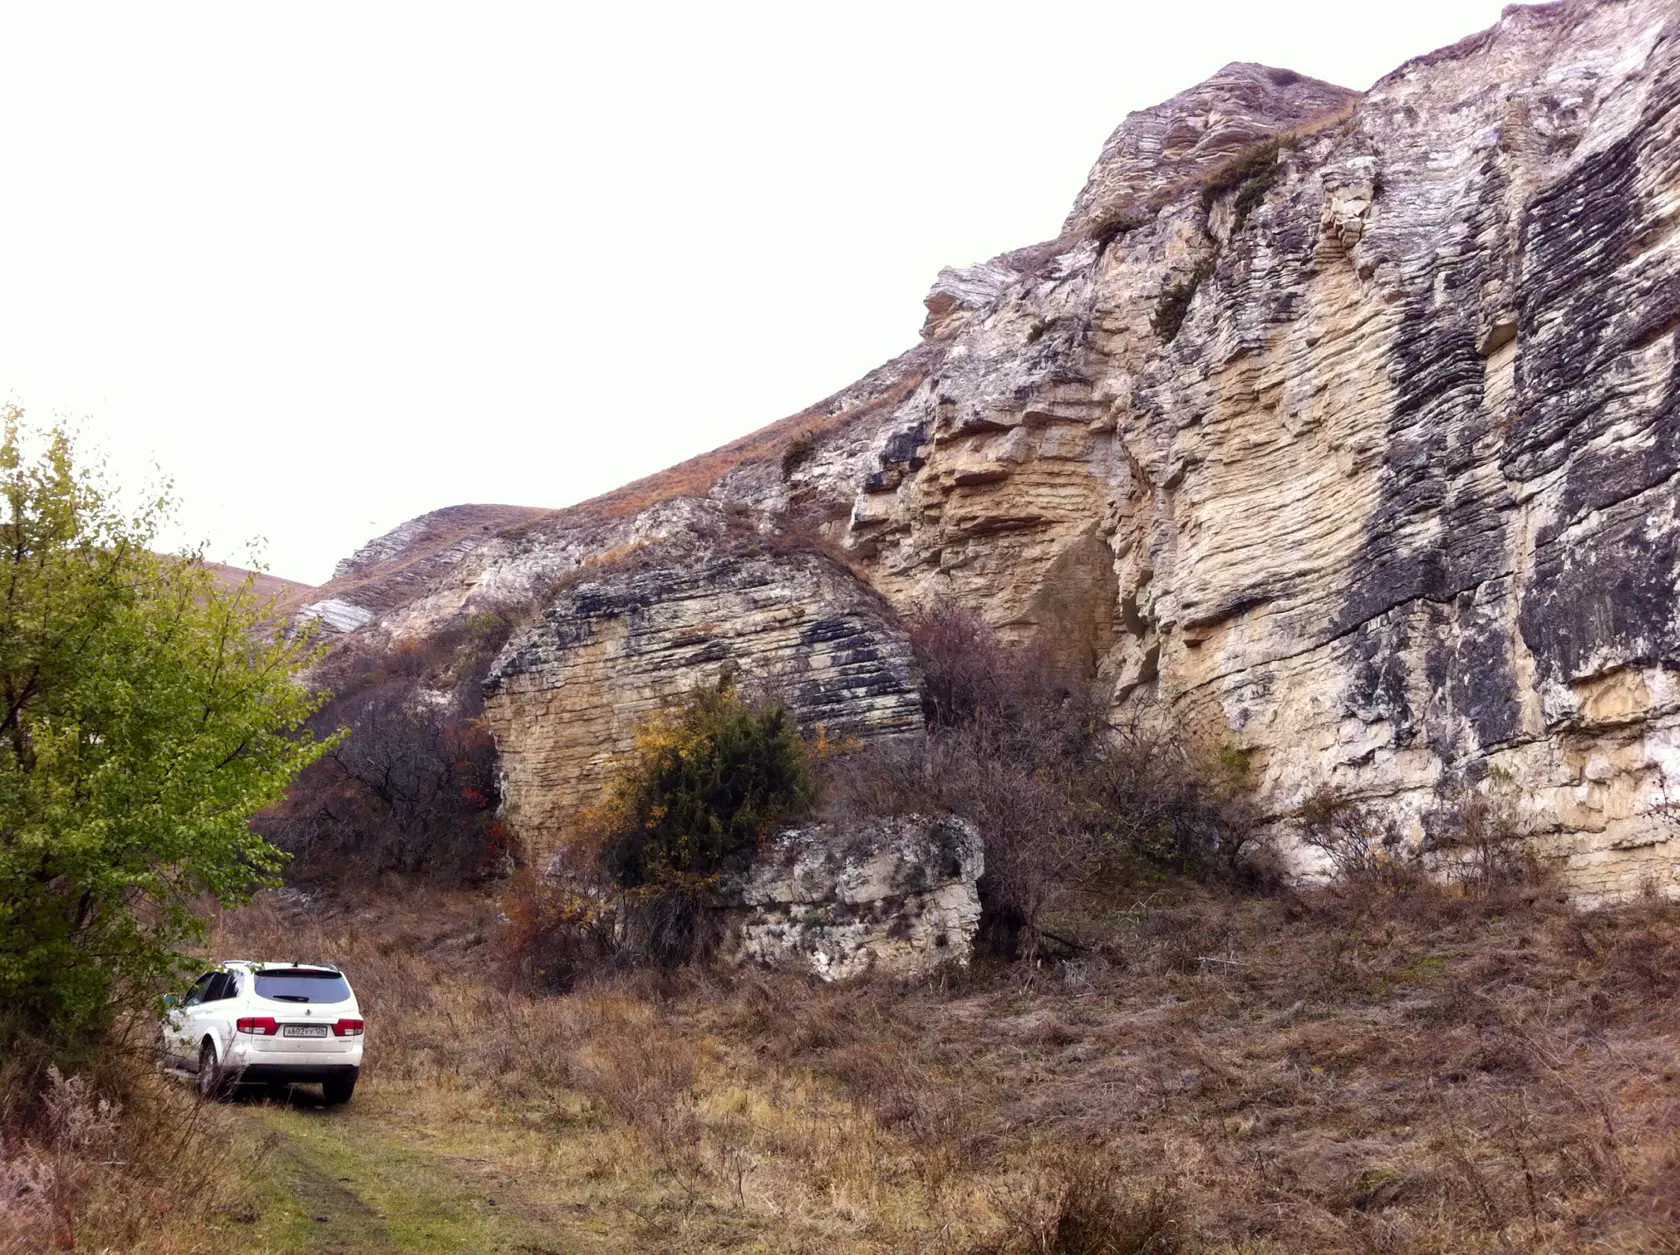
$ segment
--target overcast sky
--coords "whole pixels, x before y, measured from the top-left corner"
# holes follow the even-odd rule
[[[1402,61],[1493,23],[1502,5],[1491,0],[1419,0],[1375,6],[1313,0],[992,4],[962,2],[506,4],[43,4],[0,0],[0,393],[39,420],[76,419],[129,483],[161,465],[184,498],[181,535],[236,563],[256,537],[273,572],[314,583],[364,540],[428,509],[468,501],[563,506],[702,451],[820,399],[914,342],[935,271],[1053,236],[1105,138],[1125,114],[1189,87],[1231,60],[1259,60],[1362,89]]]

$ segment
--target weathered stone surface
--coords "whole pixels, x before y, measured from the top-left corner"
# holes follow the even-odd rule
[[[1174,183],[1193,177],[1259,141],[1346,108],[1359,99],[1359,93],[1287,70],[1250,63],[1231,63],[1204,82],[1160,104],[1129,115],[1108,139],[1063,228],[1068,234],[1118,209],[1140,211],[1167,193]]]
[[[1511,7],[1496,28],[1396,70],[1333,125],[1308,125],[1264,181],[1202,202],[1203,154],[1305,121],[1306,108],[1271,71],[1242,66],[1127,122],[1109,143],[1068,223],[1077,229],[1122,200],[1156,212],[1103,245],[1074,233],[961,278],[943,277],[929,308],[950,336],[942,363],[881,429],[878,470],[856,495],[848,540],[895,603],[951,597],[978,607],[1005,631],[1072,655],[1089,652],[1116,686],[1116,718],[1152,717],[1199,725],[1252,749],[1262,788],[1279,816],[1325,782],[1418,820],[1454,782],[1498,769],[1517,780],[1548,843],[1586,896],[1631,891],[1647,879],[1680,891],[1668,802],[1678,788],[1680,473],[1680,18],[1660,0]],[[1203,275],[1170,343],[1157,325],[1161,293]],[[1218,112],[1226,143],[1195,120]],[[1311,84],[1311,108],[1337,97]]]
[[[714,683],[727,671],[780,693],[807,730],[821,724],[832,736],[869,738],[921,731],[918,681],[909,644],[886,602],[838,563],[820,553],[657,547],[627,556],[561,591],[535,624],[512,637],[486,680],[486,717],[502,757],[505,814],[536,860],[553,851],[575,809],[598,796],[612,758],[631,747],[638,723],[650,712],[702,684]]]
[[[365,630],[411,635],[482,607],[531,598],[604,552],[714,529],[727,500],[757,527],[814,526],[845,545],[893,608],[955,602],[1114,686],[1114,718],[1187,724],[1248,748],[1264,798],[1280,823],[1320,784],[1379,802],[1422,835],[1424,815],[1460,784],[1498,770],[1517,782],[1542,840],[1586,898],[1656,886],[1680,893],[1680,844],[1669,818],[1680,788],[1680,26],[1671,0],[1571,0],[1509,9],[1496,27],[1401,67],[1362,96],[1265,67],[1236,65],[1160,106],[1131,115],[1108,142],[1058,239],[938,276],[921,345],[799,419],[819,432],[813,457],[784,476],[775,453],[787,422],[730,468],[618,514],[568,514],[434,547],[436,560],[379,554],[380,581],[321,593],[380,613]],[[535,698],[540,683],[516,725],[506,705],[497,736],[551,788],[583,782],[546,743],[621,745],[608,699]],[[594,675],[578,692],[648,694],[706,672],[698,651],[662,671],[594,634],[554,645],[539,670]],[[1292,128],[1300,137],[1243,184],[1204,198],[1205,179],[1242,146]]]
[[[763,850],[749,873],[722,886],[721,896],[728,925],[724,954],[736,961],[803,966],[826,980],[872,973],[906,977],[921,976],[945,964],[967,965],[981,914],[977,886],[984,864],[981,837],[969,823],[954,817],[909,816],[895,819],[811,825],[786,830]]]

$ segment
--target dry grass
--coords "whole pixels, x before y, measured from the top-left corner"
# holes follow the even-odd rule
[[[828,401],[768,425],[715,449],[556,514],[571,523],[632,516],[657,503],[678,498],[706,496],[728,474],[754,464],[781,469],[783,456],[793,440],[808,438],[813,449],[835,434],[888,413],[913,392],[923,379],[922,371],[906,368],[883,387],[871,389],[855,404],[835,406]],[[890,363],[882,371],[891,371],[894,364]]]
[[[586,988],[569,997],[529,997],[509,992],[496,943],[497,909],[484,897],[425,891],[314,911],[270,900],[225,919],[217,953],[329,953],[349,971],[369,1019],[368,1060],[354,1106],[391,1112],[433,1112],[443,1103],[456,1138],[475,1123],[482,1138],[512,1126],[525,1137],[507,1166],[552,1189],[587,1188],[592,1209],[610,1218],[625,1250],[894,1251],[947,1248],[926,1240],[929,1222],[967,1240],[980,1234],[968,1183],[922,1173],[923,1160],[902,1136],[804,1071],[766,1068],[697,1021],[693,1011],[718,996],[698,977],[635,977]],[[554,1203],[535,1196],[527,1201],[534,1213]]]
[[[1679,910],[1655,902],[1584,916],[1543,888],[1518,886],[1481,900],[1419,882],[1257,899],[1174,885],[1089,900],[1061,928],[1092,946],[1071,962],[984,970],[925,987],[823,986],[778,973],[623,975],[557,998],[510,995],[498,967],[494,907],[465,895],[385,898],[296,918],[270,903],[230,920],[224,943],[245,953],[304,938],[348,965],[370,1010],[370,1092],[394,1104],[452,1091],[473,1119],[516,1124],[593,1184],[595,1205],[623,1219],[626,1249],[999,1252],[1664,1251],[1680,1241]]]
[[[848,430],[880,419],[911,394],[926,376],[927,349],[923,345],[882,366],[844,392],[698,456],[578,504],[558,509],[483,505],[451,507],[428,516],[425,530],[384,560],[332,579],[308,594],[313,599],[337,597],[382,610],[393,607],[424,591],[434,577],[433,565],[439,555],[474,536],[497,534],[516,538],[533,531],[545,533],[596,526],[632,517],[651,507],[674,499],[707,497],[727,475],[758,466],[779,477],[782,460],[792,440],[809,436],[812,449]],[[300,594],[287,604],[302,604]]]
[[[942,1145],[963,1172],[1012,1166],[1029,1178],[1042,1158],[1078,1148],[1103,1154],[1140,1199],[1170,1194],[1197,1249],[1261,1251],[1671,1250],[1680,1237],[1675,977],[1680,951],[1680,911],[1655,903],[1587,917],[1531,892],[1489,905],[1420,883],[1403,896],[1364,886],[1352,894],[1251,900],[1159,894],[1107,919],[1100,956],[1028,973],[1005,972],[966,993],[794,990],[772,1019],[817,1027],[771,1036],[762,1009],[736,1013],[736,1028],[782,1062],[831,1076],[869,1107],[912,1128],[918,1145]]]
[[[194,1092],[155,1073],[150,1057],[137,1052],[106,1063],[102,1076],[63,1076],[54,1069],[38,1108],[27,1116],[0,1109],[0,1234],[0,1255],[76,1250],[186,1255],[220,1249],[216,1228],[250,1216],[253,1178],[261,1163],[263,1146],[231,1151],[229,1114],[199,1101]],[[16,1085],[7,1085],[1,1109],[23,1091]],[[103,1095],[112,1087],[123,1091],[120,1100]]]
[[[223,588],[232,591],[243,587],[247,579],[252,579],[252,591],[259,602],[276,600],[283,610],[295,607],[311,589],[309,585],[267,573],[254,574],[249,570],[215,562],[206,562],[205,565]]]
[[[344,598],[379,609],[387,609],[425,586],[433,576],[428,566],[439,555],[473,537],[508,530],[551,516],[555,512],[537,507],[484,504],[452,506],[424,516],[424,527],[399,550],[381,560],[334,577],[309,592],[309,600]],[[304,603],[301,594],[293,599],[293,608]]]

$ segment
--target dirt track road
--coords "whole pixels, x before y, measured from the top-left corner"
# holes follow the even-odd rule
[[[255,1211],[236,1217],[235,1226],[256,1243],[241,1242],[245,1249],[326,1255],[453,1252],[518,1253],[522,1255],[586,1255],[629,1248],[584,1197],[567,1198],[564,1173],[541,1171],[541,1151],[521,1134],[450,1117],[446,1103],[433,1108],[424,1098],[378,1091],[359,1093],[347,1107],[325,1108],[313,1088],[300,1088],[283,1104],[240,1094],[232,1110],[259,1152]]]

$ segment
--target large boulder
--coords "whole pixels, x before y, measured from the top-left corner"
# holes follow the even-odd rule
[[[726,882],[719,891],[729,925],[722,953],[737,962],[802,967],[829,981],[872,973],[903,977],[922,976],[946,964],[967,965],[981,914],[977,884],[984,867],[983,843],[974,826],[957,817],[908,816],[851,823],[818,823],[787,829],[767,845],[749,871]]]

